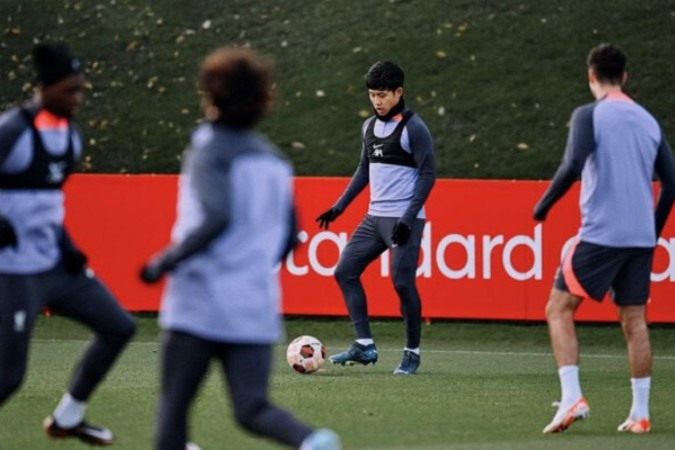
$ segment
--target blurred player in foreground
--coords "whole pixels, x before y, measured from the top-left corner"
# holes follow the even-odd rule
[[[70,385],[53,414],[44,421],[45,433],[54,438],[75,437],[90,443],[100,445],[112,444],[114,437],[110,430],[89,424],[84,419],[87,402],[135,331],[135,325],[130,315],[121,308],[111,294],[86,266],[86,257],[74,244],[64,226],[64,197],[62,186],[75,167],[82,154],[82,140],[71,119],[80,106],[85,81],[80,63],[64,43],[43,43],[36,46],[33,53],[37,82],[37,94],[34,102],[10,110],[0,117],[0,406],[21,386],[26,371],[29,340],[37,316],[44,307],[75,320],[92,329],[94,337],[75,370]]]
[[[562,393],[557,412],[542,432],[553,433],[564,431],[575,421],[589,417],[589,406],[582,394],[579,379],[579,345],[574,326],[574,313],[586,297],[600,302],[609,290],[616,306],[627,345],[633,397],[632,407],[626,420],[617,427],[620,432],[645,433],[650,431],[649,399],[652,359],[650,340],[646,319],[646,306],[650,296],[650,276],[654,250],[675,198],[675,167],[670,148],[657,121],[644,109],[621,90],[627,79],[625,54],[614,45],[602,44],[591,50],[588,59],[588,77],[590,89],[596,101],[576,109],[572,116],[567,146],[562,162],[550,186],[534,209],[534,218],[542,222],[551,208],[567,191],[581,174],[580,206],[582,219],[577,241],[567,252],[556,277],[546,308],[546,314],[554,356],[557,364]],[[654,208],[652,180],[655,173],[661,181],[659,201]]]
[[[378,362],[377,350],[370,329],[366,296],[360,278],[366,267],[387,249],[391,250],[392,279],[399,298],[407,338],[400,363],[393,373],[397,375],[413,375],[420,365],[421,303],[416,284],[416,273],[425,217],[424,204],[435,182],[435,164],[432,139],[429,130],[421,118],[406,107],[403,98],[404,71],[396,64],[389,61],[380,61],[373,65],[366,75],[366,86],[375,114],[364,122],[362,129],[362,146],[359,165],[345,191],[335,204],[316,219],[321,227],[328,229],[329,224],[337,218],[366,186],[370,184],[370,202],[368,212],[351,237],[340,257],[335,276],[343,294],[356,335],[356,341],[344,352],[328,357],[334,364],[349,365],[357,363],[365,365]]]
[[[252,130],[268,111],[272,91],[271,66],[249,50],[224,48],[212,52],[201,65],[200,84],[203,91],[206,121],[195,130],[185,156],[180,178],[177,218],[172,235],[172,244],[144,267],[141,276],[146,282],[157,282],[164,273],[170,272],[161,307],[160,324],[165,331],[162,346],[161,385],[155,444],[157,450],[186,449],[188,409],[212,360],[217,359],[224,373],[237,422],[248,431],[286,445],[304,450],[335,450],[341,448],[338,435],[327,429],[313,430],[268,400],[268,384],[275,342],[281,339],[280,286],[275,267],[297,242],[292,186],[292,167],[270,142]]]

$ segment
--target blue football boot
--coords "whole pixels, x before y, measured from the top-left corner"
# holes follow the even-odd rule
[[[375,344],[363,345],[355,342],[344,352],[330,356],[329,359],[333,364],[346,365],[350,366],[357,363],[365,365],[370,364],[375,364],[379,358]]]
[[[413,375],[417,370],[420,364],[421,360],[420,355],[408,350],[404,350],[401,362],[400,363],[393,373],[395,375]]]

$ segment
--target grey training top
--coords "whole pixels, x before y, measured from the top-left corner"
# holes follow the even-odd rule
[[[179,182],[177,217],[172,233],[172,245],[165,254],[168,263],[178,266],[170,275],[161,306],[160,323],[166,329],[187,332],[209,340],[237,343],[274,343],[281,337],[280,305],[281,297],[277,266],[292,231],[292,168],[268,141],[251,131],[239,130],[212,123],[205,123],[196,129],[186,152]]]
[[[573,112],[567,146],[562,162],[549,188],[535,209],[535,214],[545,214],[581,174],[581,187],[580,204],[582,220],[579,236],[582,241],[610,247],[654,247],[658,236],[663,228],[675,198],[675,166],[670,148],[657,122],[646,110],[624,94],[611,94],[596,102],[579,107]],[[655,173],[662,183],[658,203],[654,208],[652,181]]]

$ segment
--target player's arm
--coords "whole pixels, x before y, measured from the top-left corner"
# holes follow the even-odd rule
[[[291,251],[300,243],[298,236],[298,224],[297,211],[294,204],[292,204],[289,212],[288,219],[288,233],[286,237],[280,260],[281,261],[286,258]]]
[[[572,116],[567,145],[562,162],[548,188],[534,209],[533,216],[535,220],[544,220],[552,207],[571,187],[580,175],[588,157],[595,150],[595,144],[593,124],[593,105],[588,105],[575,110]]]
[[[335,204],[321,214],[315,219],[319,224],[320,228],[328,229],[330,223],[337,218],[369,183],[369,163],[365,139],[363,139],[360,160],[356,170],[353,175],[347,187]],[[365,130],[367,121],[362,129]]]
[[[2,177],[3,170],[2,169],[6,160],[20,137],[27,129],[27,125],[18,110],[13,110],[4,114],[0,118],[0,177]],[[0,214],[0,248],[18,245],[17,236],[13,226],[7,218]]]
[[[22,134],[28,130],[28,125],[19,109],[13,109],[0,116],[0,177],[2,174],[2,168],[7,158]]]
[[[410,204],[401,219],[404,224],[411,226],[427,199],[435,183],[436,178],[435,161],[432,138],[427,126],[420,120],[416,120],[414,116],[406,125],[408,132],[408,136],[411,152],[417,166],[419,174],[414,187],[413,196]]]
[[[662,133],[662,140],[660,144],[655,162],[655,172],[660,182],[661,186],[657,203],[655,210],[655,216],[656,236],[660,236],[675,201],[675,164],[670,147],[664,135]]]
[[[142,279],[148,282],[157,281],[164,273],[172,271],[183,261],[193,255],[206,249],[211,243],[215,239],[225,231],[230,222],[231,214],[231,194],[228,189],[230,185],[229,172],[224,166],[224,162],[215,158],[213,152],[204,151],[194,155],[193,168],[190,181],[198,199],[201,203],[203,216],[202,222],[179,242],[171,245],[146,265],[141,274]]]
[[[358,165],[346,189],[334,206],[341,212],[345,210],[349,205],[368,184],[369,182],[369,162],[367,154],[367,150],[364,142],[362,146],[359,164]]]

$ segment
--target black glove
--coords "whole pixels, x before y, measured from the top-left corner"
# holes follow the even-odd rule
[[[337,217],[341,215],[342,211],[341,211],[335,207],[331,207],[331,208],[320,215],[314,220],[320,223],[319,224],[320,228],[328,229],[330,223],[336,219]]]
[[[85,268],[88,260],[87,256],[77,247],[64,227],[59,242],[62,263],[69,274],[78,274]]]
[[[411,227],[404,223],[399,221],[395,224],[393,228],[391,237],[392,245],[395,246],[404,245],[407,241],[410,235],[411,231]]]
[[[539,204],[537,204],[534,209],[533,212],[533,216],[534,220],[539,221],[544,221],[546,218],[548,211]]]
[[[16,247],[18,243],[17,237],[14,228],[10,222],[5,218],[0,216],[0,248],[11,246]]]
[[[73,274],[77,274],[81,272],[86,266],[88,259],[86,255],[78,250],[74,250],[76,251],[66,253],[62,253],[62,261],[65,268],[67,272]]]
[[[139,275],[142,281],[148,284],[153,284],[158,282],[169,269],[164,262],[163,258],[160,256],[158,256],[153,258],[145,264],[141,270]]]

